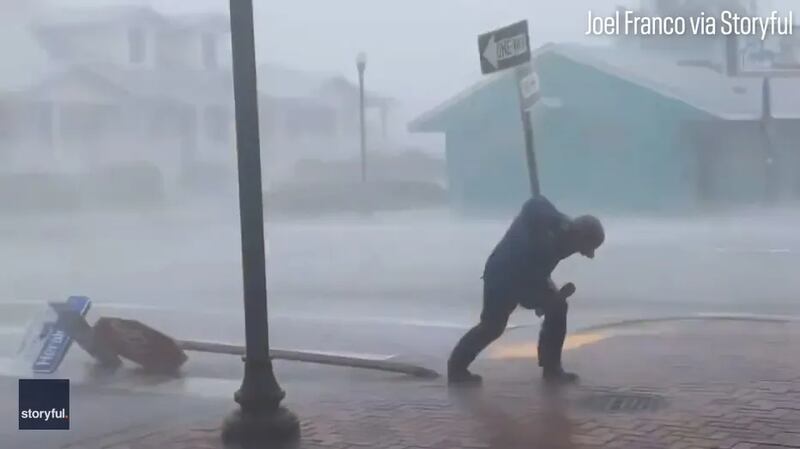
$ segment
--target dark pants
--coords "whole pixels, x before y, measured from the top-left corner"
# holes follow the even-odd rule
[[[507,325],[511,313],[516,309],[518,302],[508,295],[495,294],[485,283],[484,288],[483,308],[480,319],[480,323],[468,331],[457,344],[453,350],[448,363],[448,369],[452,371],[465,370],[486,347],[502,335]],[[565,299],[544,309],[544,318],[539,337],[538,347],[539,365],[546,369],[553,369],[561,367],[561,354],[566,334],[568,305]]]

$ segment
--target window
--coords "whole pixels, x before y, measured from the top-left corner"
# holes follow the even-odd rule
[[[118,107],[85,103],[66,103],[60,105],[61,121],[61,137],[64,142],[84,146],[95,144],[102,144],[119,135],[122,125],[122,110]],[[86,147],[83,151],[89,151]]]
[[[172,108],[164,106],[160,106],[150,112],[150,110],[143,112],[145,117],[149,117],[150,123],[150,135],[155,139],[165,139],[172,138],[179,135],[181,129],[180,116],[180,112]]]
[[[202,40],[203,63],[205,68],[210,69],[214,69],[218,67],[217,51],[216,42],[214,35],[210,34],[204,34]]]
[[[146,52],[146,38],[144,30],[140,28],[133,28],[128,31],[129,51],[129,58],[131,63],[138,64],[145,62]]]
[[[231,137],[231,132],[232,118],[228,113],[227,108],[216,106],[212,106],[207,108],[204,115],[206,135],[210,141],[218,143],[228,143]]]

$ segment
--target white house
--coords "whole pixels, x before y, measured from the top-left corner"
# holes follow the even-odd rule
[[[13,74],[0,74],[0,172],[78,172],[132,162],[149,162],[159,167],[171,189],[178,191],[187,186],[227,179],[235,174],[235,141],[229,22],[227,16],[212,14],[167,16],[145,6],[116,6],[73,10],[56,9],[37,14],[32,22],[26,24],[21,14],[0,31],[6,56],[3,62]],[[265,175],[278,181],[291,176],[293,163],[305,158],[341,158],[358,154],[358,87],[344,78],[300,72],[267,63],[259,68],[259,98]],[[370,93],[367,97],[371,141],[384,138],[391,100]]]
[[[271,180],[281,182],[291,177],[295,163],[304,159],[314,159],[328,161],[357,157],[360,150],[359,92],[357,85],[338,75],[306,72],[290,69],[273,64],[261,64],[258,69],[261,112],[262,151],[265,161],[265,170]],[[392,137],[390,129],[395,118],[392,114],[394,100],[366,91],[365,98],[367,137],[371,151],[379,151],[381,147],[391,145]]]
[[[6,84],[0,97],[0,114],[3,118],[0,145],[4,172],[80,172],[132,162],[148,162],[160,169],[169,188],[175,190],[214,167],[219,174],[233,169],[232,98],[229,72],[221,62],[230,59],[223,50],[230,47],[226,18],[214,16],[166,18],[144,7],[114,7],[76,11],[60,11],[37,16],[27,27],[16,30],[28,45],[10,54],[9,59],[32,52],[44,55],[44,63],[35,71],[23,66],[19,71],[29,76],[24,83]]]

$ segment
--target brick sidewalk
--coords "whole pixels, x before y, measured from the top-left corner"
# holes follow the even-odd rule
[[[402,380],[367,382],[317,397],[297,399],[290,390],[285,404],[302,418],[302,439],[299,446],[305,449],[381,448],[386,449],[425,448],[458,449],[462,448],[545,449],[576,448],[721,448],[733,449],[776,448],[800,448],[800,330],[793,324],[698,322],[675,324],[662,333],[613,337],[569,352],[565,360],[569,367],[583,374],[583,386],[549,395],[540,386],[534,360],[479,361],[475,369],[485,375],[486,384],[481,390],[466,391],[448,390],[443,381],[429,382]],[[92,442],[86,449],[221,449],[218,426],[227,410],[221,410],[219,419],[194,425],[143,430]]]

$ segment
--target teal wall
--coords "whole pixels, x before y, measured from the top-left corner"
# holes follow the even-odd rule
[[[682,213],[711,206],[739,205],[763,201],[768,182],[778,179],[778,197],[800,199],[800,152],[796,150],[797,133],[777,129],[776,149],[780,155],[773,174],[766,173],[763,166],[764,154],[757,122],[734,122],[722,120],[678,100],[551,51],[540,55],[537,61],[543,96],[558,99],[558,104],[537,103],[533,111],[534,140],[542,193],[570,214],[587,211],[606,212]],[[530,194],[520,114],[514,77],[509,73],[491,79],[424,123],[423,131],[446,130],[446,153],[452,206],[463,212],[502,210],[516,210]],[[710,141],[700,140],[695,132],[699,126]],[[782,128],[800,129],[795,122],[785,122]]]
[[[553,108],[538,104],[533,111],[534,139],[542,193],[568,211],[592,210],[605,211],[669,210],[693,207],[696,196],[696,154],[681,138],[682,123],[706,116],[680,101],[666,98],[647,89],[550,52],[539,57],[537,65],[544,96],[560,98],[561,107]],[[522,126],[513,76],[506,76],[480,90],[437,120],[446,130],[446,152],[453,205],[462,210],[516,209],[530,193],[524,150]]]
[[[685,138],[684,123],[709,117],[680,101],[665,97],[653,91],[585,65],[576,63],[555,53],[547,53],[537,61],[544,94],[561,99],[561,108],[536,107],[533,120],[542,192],[565,207],[596,210],[667,211],[696,207],[696,191],[697,157],[694,149]]]
[[[452,124],[446,134],[446,153],[450,194],[453,205],[462,211],[483,210],[502,210],[518,208],[522,202],[530,196],[530,188],[525,157],[521,118],[514,84],[509,82],[497,82],[479,92],[459,110],[459,116],[448,116],[448,122]]]

